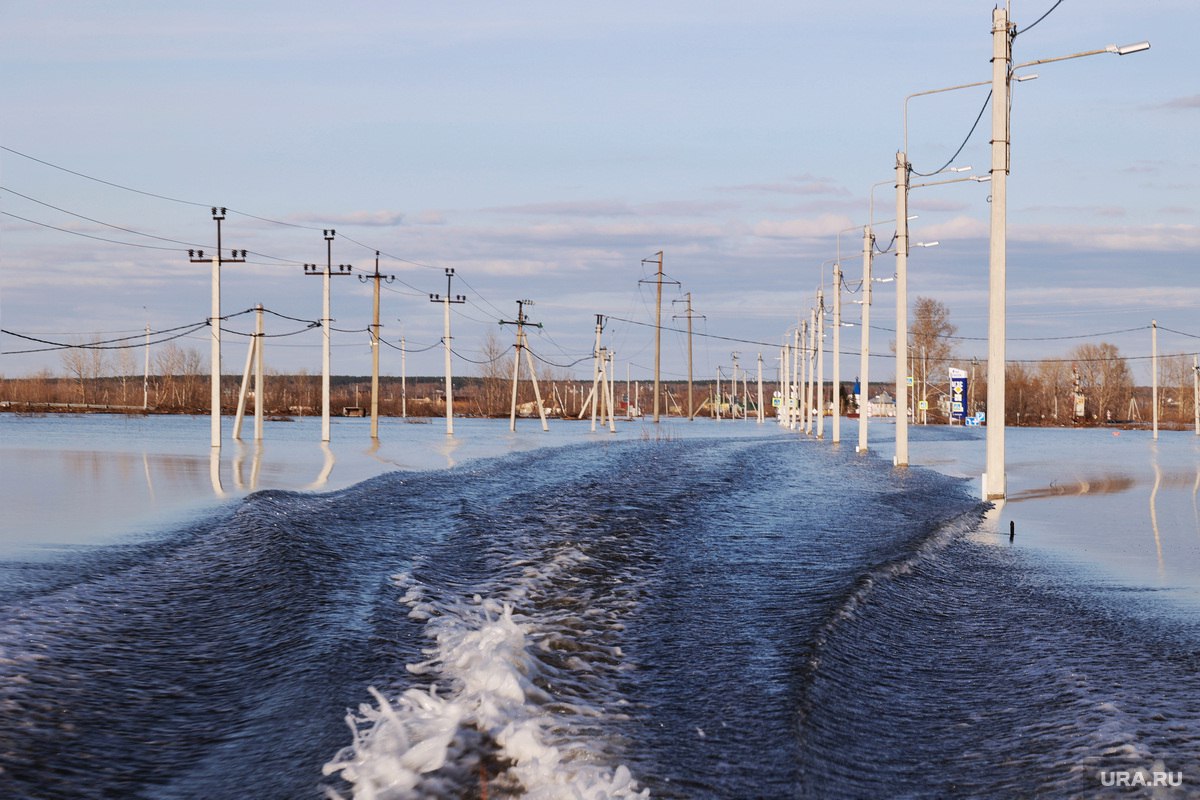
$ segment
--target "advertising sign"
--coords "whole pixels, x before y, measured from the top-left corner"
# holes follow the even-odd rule
[[[968,380],[966,371],[950,368],[951,394],[950,400],[951,418],[955,420],[962,420],[966,418],[966,401]]]

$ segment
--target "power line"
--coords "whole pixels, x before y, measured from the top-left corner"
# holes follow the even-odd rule
[[[962,151],[970,140],[978,126],[992,98],[992,91],[990,90],[970,130],[954,154],[938,169],[928,173],[920,172],[910,167],[909,170],[912,174],[922,177],[930,177],[938,174],[943,171],[952,164]]]
[[[70,230],[34,220],[5,211],[0,211],[0,214],[31,224],[65,233],[108,243],[140,248],[174,252],[178,252],[180,248],[126,242]]]
[[[736,338],[705,333],[697,333],[694,335],[726,341],[728,341],[770,347],[777,347],[779,343],[768,343],[760,341]],[[648,323],[607,315],[606,319],[623,322],[630,324],[646,327],[657,327],[652,323]],[[662,326],[662,330],[686,334],[686,330]]]
[[[1064,0],[1057,0],[1049,10],[1042,14],[1039,18],[1029,25],[1019,30],[1014,30],[1012,37],[1014,39],[1020,34],[1026,33],[1042,21],[1058,8],[1058,7]]]
[[[189,242],[167,238],[108,223],[48,203],[1,185],[0,190],[4,191],[48,208],[97,224],[117,230],[162,241],[170,242],[194,248],[205,246]]]
[[[95,343],[85,344],[56,342],[26,335],[0,328],[0,332],[5,334],[29,341],[49,345],[48,347],[0,352],[0,355],[12,355],[75,349],[100,350],[110,350],[133,349],[150,344],[159,344],[187,336],[196,331],[209,326],[208,320],[200,323],[170,329],[161,333],[185,329],[181,333],[147,342],[142,342],[135,344],[111,344]],[[126,341],[134,337],[123,337],[112,341]]]
[[[209,203],[203,203],[185,200],[138,189],[98,178],[51,163],[5,146],[0,145],[0,149],[10,153],[61,171],[89,180],[115,188],[176,203],[207,208],[213,205]]]

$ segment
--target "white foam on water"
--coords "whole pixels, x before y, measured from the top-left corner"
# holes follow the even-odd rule
[[[436,796],[459,796],[465,787],[487,780],[503,796],[521,795],[539,800],[593,800],[648,797],[624,765],[611,766],[613,745],[599,731],[605,719],[623,718],[582,696],[581,686],[598,688],[601,696],[610,688],[602,673],[619,668],[620,649],[590,640],[591,626],[615,628],[618,624],[591,609],[582,611],[565,602],[562,609],[536,609],[528,598],[545,595],[554,576],[560,578],[588,557],[570,548],[537,568],[523,564],[519,577],[494,596],[433,598],[434,590],[414,580],[408,572],[393,577],[398,587],[408,589],[401,601],[409,607],[409,618],[426,622],[426,632],[436,645],[425,650],[428,660],[407,665],[408,673],[432,679],[427,685],[410,688],[391,701],[373,686],[369,690],[375,701],[346,716],[354,741],[323,767],[326,775],[338,774],[352,786],[354,800],[376,800]],[[546,659],[546,653],[566,648],[572,652],[557,667]],[[342,798],[335,790],[327,789],[328,798]]]

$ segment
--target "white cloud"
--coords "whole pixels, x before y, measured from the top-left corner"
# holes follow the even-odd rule
[[[849,216],[825,214],[814,218],[796,218],[788,220],[766,220],[753,224],[752,231],[755,236],[773,238],[806,239],[822,237],[835,237],[840,231],[855,226]]]
[[[1068,226],[1030,225],[1010,226],[1008,233],[1010,241],[1033,243],[1070,245],[1075,249],[1085,250],[1146,251],[1193,251],[1200,247],[1200,226],[1193,224],[1116,226]]]

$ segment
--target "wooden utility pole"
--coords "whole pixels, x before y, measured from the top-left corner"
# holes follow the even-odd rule
[[[391,275],[382,275],[379,270],[379,251],[375,252],[375,270],[373,275],[358,275],[360,282],[374,281],[373,304],[373,322],[371,326],[371,341],[373,360],[373,364],[371,388],[371,439],[378,439],[378,407],[379,385],[380,331],[380,288],[381,282],[392,283],[396,278]]]
[[[532,325],[540,329],[543,324],[528,322],[523,311],[525,305],[533,305],[533,300],[517,300],[518,313],[516,321],[501,320],[499,325],[517,325],[517,334],[515,348],[512,391],[510,413],[510,431],[515,431],[520,363],[522,352],[525,355],[529,374],[533,387],[543,431],[548,431],[548,425],[532,359],[527,346],[524,330],[525,325]]]
[[[672,318],[686,317],[687,323],[688,343],[687,347],[688,359],[688,421],[694,420],[695,414],[693,396],[693,326],[692,321],[695,315],[692,307],[691,292],[685,294],[686,309],[684,315],[676,315]],[[699,318],[705,318],[701,314]]]
[[[661,322],[662,288],[664,282],[663,263],[663,251],[659,251],[654,258],[642,259],[642,263],[657,263],[656,281],[655,357],[654,379],[653,423],[658,423],[660,418],[661,368]],[[678,281],[666,281],[677,285]]]

